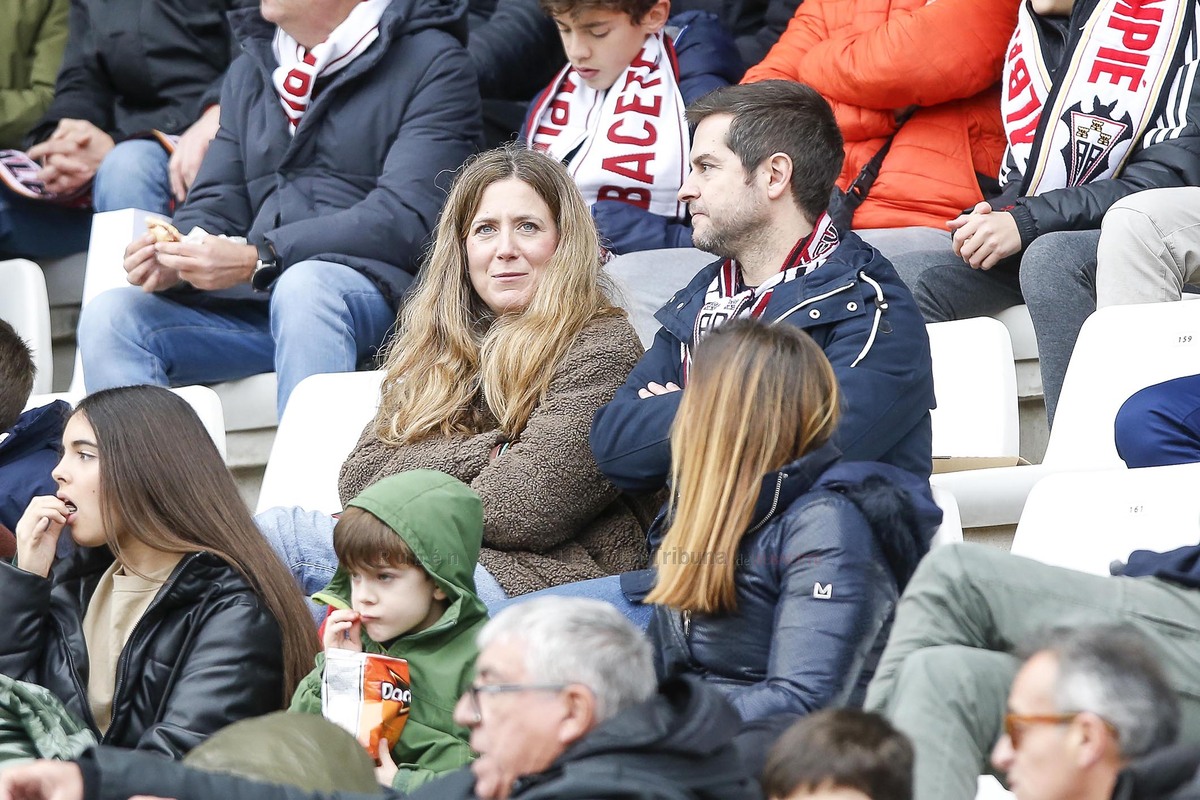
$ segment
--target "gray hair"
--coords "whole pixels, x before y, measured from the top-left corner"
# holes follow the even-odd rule
[[[651,645],[645,636],[612,605],[598,600],[550,595],[508,606],[484,626],[478,637],[478,646],[482,649],[500,640],[518,640],[523,646],[526,669],[532,682],[552,684],[581,684],[589,688],[595,697],[597,722],[605,721],[625,709],[647,700],[655,694],[657,685]]]
[[[1043,632],[1025,651],[1029,653],[1046,652],[1056,657],[1058,669],[1055,691],[1056,704],[1061,713],[1094,712],[1113,726],[1122,756],[1127,759],[1138,758],[1174,742],[1180,730],[1180,712],[1178,700],[1160,665],[1158,655],[1151,641],[1135,628],[1124,624],[1094,626],[1076,629],[1058,628]]]

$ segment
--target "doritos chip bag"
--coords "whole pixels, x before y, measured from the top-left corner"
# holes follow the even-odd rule
[[[373,759],[377,758],[379,741],[385,738],[391,746],[398,740],[407,720],[411,704],[411,693],[408,661],[398,658],[331,648],[325,652],[325,665],[322,678],[322,713],[324,717],[355,736]]]

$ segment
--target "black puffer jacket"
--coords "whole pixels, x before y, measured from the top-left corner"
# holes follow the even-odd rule
[[[214,732],[233,722],[282,708],[282,639],[276,620],[244,580],[229,564],[207,553],[185,555],[135,627],[122,652],[112,707],[112,722],[102,741],[119,747],[143,749],[178,758]],[[5,612],[5,623],[0,629],[0,673],[46,687],[62,700],[70,712],[96,729],[86,695],[89,663],[81,622],[100,578],[113,559],[107,548],[82,549],[52,569],[49,580],[0,562],[0,606]]]
[[[559,756],[545,771],[518,779],[509,797],[517,800],[762,800],[758,784],[744,770],[732,743],[738,728],[737,717],[719,694],[695,679],[671,680],[660,686],[658,695],[603,722]],[[125,800],[132,795],[145,794],[188,800],[378,800],[379,795],[309,792],[293,787],[258,783],[235,777],[189,770],[182,766],[102,747],[93,749],[81,759],[85,800]],[[409,796],[413,800],[473,800],[475,779],[469,767],[426,785]],[[384,798],[398,797],[390,791]]]
[[[752,523],[739,548],[736,576],[737,610],[725,615],[683,614],[658,606],[651,627],[663,674],[695,674],[722,690],[746,722],[780,714],[802,714],[850,701],[865,689],[886,638],[898,596],[924,553],[942,517],[926,482],[901,469],[878,463],[837,463],[841,455],[833,445],[826,445],[764,478]],[[663,558],[679,557],[664,551]]]
[[[237,8],[258,8],[255,0],[71,0],[68,41],[50,109],[30,134],[30,145],[48,137],[62,118],[87,120],[119,140],[155,128],[171,134],[180,134],[196,121],[207,105],[217,103],[223,75],[239,49],[232,36],[225,14]]]

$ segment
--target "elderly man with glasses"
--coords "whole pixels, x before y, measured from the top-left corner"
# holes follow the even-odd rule
[[[740,724],[736,713],[718,693],[697,680],[670,680],[657,687],[651,649],[643,635],[612,606],[596,600],[550,596],[511,605],[480,631],[476,681],[454,707],[454,720],[471,731],[471,745],[479,757],[471,766],[425,786],[408,796],[412,800],[548,800],[552,798],[586,798],[678,800],[760,800],[758,784],[746,774],[732,741]],[[40,761],[0,773],[0,800],[124,800],[136,794],[189,800],[379,800],[380,795],[321,794],[224,775],[209,774],[143,754],[101,747],[88,751],[77,763]]]

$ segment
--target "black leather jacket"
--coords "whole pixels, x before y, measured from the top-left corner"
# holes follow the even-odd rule
[[[205,552],[184,556],[135,627],[121,654],[112,707],[112,723],[101,741],[119,747],[145,749],[178,758],[226,724],[282,708],[282,639],[276,620],[241,576],[225,562]],[[107,548],[83,549],[53,567],[49,580],[0,562],[0,608],[4,609],[5,623],[0,629],[0,674],[46,687],[56,695],[76,717],[88,723],[99,737],[87,699],[88,655],[82,628],[83,617],[100,578],[113,559]]]
[[[925,482],[904,470],[876,462],[838,463],[841,453],[828,444],[764,478],[753,520],[739,547],[736,577],[737,609],[732,614],[702,615],[657,608],[651,626],[663,675],[695,674],[721,689],[746,722],[778,714],[801,714],[852,701],[865,689],[887,636],[897,598],[927,547],[942,517]]]

